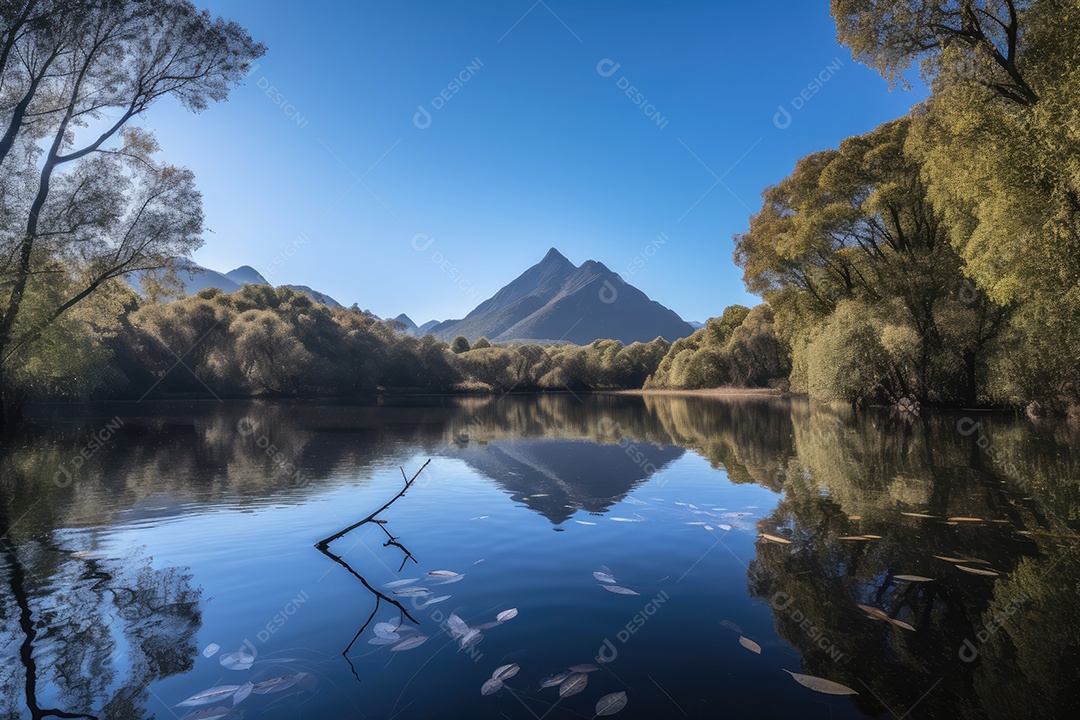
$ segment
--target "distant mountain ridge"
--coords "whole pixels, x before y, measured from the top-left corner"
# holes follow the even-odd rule
[[[255,269],[246,265],[241,266],[224,274],[198,265],[194,263],[189,263],[186,270],[181,270],[178,274],[184,286],[184,292],[188,295],[193,295],[206,288],[216,288],[226,293],[232,293],[240,290],[243,284],[272,285]],[[306,295],[314,301],[332,307],[343,307],[340,303],[330,296],[304,285],[283,285],[288,288]]]
[[[464,318],[436,324],[427,331],[437,338],[448,341],[458,335],[464,335],[471,343],[483,335],[493,341],[528,340],[587,344],[597,339],[615,339],[627,344],[638,341],[647,342],[661,336],[670,342],[693,333],[693,327],[681,319],[675,312],[656,302],[598,261],[590,260],[577,267],[553,246],[542,260],[479,305]]]

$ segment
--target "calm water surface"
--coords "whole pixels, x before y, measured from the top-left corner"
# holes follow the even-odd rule
[[[1080,560],[1076,551],[1080,482],[1075,429],[989,414],[850,415],[796,401],[667,397],[548,397],[432,401],[364,408],[287,403],[224,403],[41,410],[29,431],[0,450],[1,717],[190,718],[593,718],[609,702],[625,718],[1075,718],[1080,664]],[[314,543],[376,511],[430,458],[414,486],[383,514],[319,551]],[[551,688],[541,682],[578,664],[598,668]],[[512,664],[502,686],[481,694],[494,670]],[[219,687],[199,705],[183,701]]]

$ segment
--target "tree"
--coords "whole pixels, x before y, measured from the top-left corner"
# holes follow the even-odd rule
[[[934,91],[929,100],[913,114],[908,151],[921,162],[929,198],[946,222],[949,240],[961,257],[973,291],[1014,310],[1010,331],[1034,366],[1029,374],[1020,369],[1006,383],[1028,397],[1065,405],[1080,403],[1080,244],[1080,124],[1074,108],[1080,92],[1080,29],[1075,2],[1068,0],[956,0],[916,3],[899,0],[832,0],[840,40],[851,47],[855,55],[893,81],[913,62],[919,62]]]
[[[472,349],[479,349],[488,348],[492,347],[491,342],[484,336],[482,336],[473,344]]]
[[[0,6],[3,33],[0,37],[0,136],[0,213],[4,220],[0,236],[0,383],[4,419],[10,421],[17,413],[8,378],[26,352],[58,318],[106,286],[131,273],[163,270],[166,282],[180,259],[201,243],[202,222],[201,201],[189,170],[154,161],[157,145],[151,134],[128,125],[161,98],[170,95],[192,111],[202,111],[212,101],[221,101],[244,76],[248,63],[265,52],[240,26],[199,11],[185,0],[17,0]],[[64,278],[39,312],[26,313],[26,299],[47,274]],[[84,127],[101,127],[84,137]]]
[[[453,353],[458,354],[470,351],[470,346],[466,337],[459,335],[453,339],[450,345],[450,349]]]
[[[735,262],[742,267],[748,288],[763,295],[776,313],[776,331],[795,351],[793,385],[796,390],[825,391],[829,398],[896,401],[909,395],[930,403],[972,402],[978,394],[978,370],[1007,313],[982,293],[965,293],[963,260],[949,242],[949,224],[929,198],[920,162],[908,153],[912,119],[903,118],[842,142],[838,149],[815,153],[799,161],[793,174],[765,192],[762,210],[752,218],[749,231],[736,237]],[[882,361],[870,371],[836,379],[842,384],[806,380],[836,372],[836,367],[814,368],[815,362],[833,363],[846,338],[865,338],[868,331],[877,336],[871,345],[886,352],[867,354]],[[830,329],[832,318],[843,303],[863,314],[859,325],[846,321]],[[828,334],[816,348],[811,348],[816,335]]]

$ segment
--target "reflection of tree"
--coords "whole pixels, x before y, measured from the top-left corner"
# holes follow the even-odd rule
[[[983,418],[980,432],[988,441],[956,432],[957,417],[935,415],[912,423],[887,414],[836,415],[822,408],[792,405],[795,458],[783,479],[784,498],[761,524],[763,531],[789,537],[794,543],[784,546],[761,542],[748,576],[751,593],[770,603],[778,633],[801,652],[804,671],[840,682],[861,691],[854,700],[866,713],[904,712],[933,686],[912,715],[923,717],[1063,717],[1076,701],[1071,675],[1078,662],[1080,563],[1073,551],[1055,546],[1069,539],[1067,519],[1076,516],[1077,463],[1069,447],[1033,435],[1031,428],[1003,419]],[[1000,578],[973,577],[932,555],[973,558],[1002,573]],[[914,633],[868,617],[856,604],[874,607],[917,628]],[[983,446],[991,442],[1029,480],[1023,488]],[[1001,628],[983,643],[977,634],[996,618],[1005,618]],[[979,656],[965,662],[961,655],[966,641],[974,643]],[[934,582],[916,583],[895,580],[901,574],[928,576]],[[957,516],[984,518],[984,523],[949,522]],[[882,536],[866,541],[837,539],[865,534]],[[901,512],[918,512],[933,518],[904,517]]]
[[[17,649],[18,664],[7,667],[0,678],[9,717],[107,718],[120,720],[142,718],[149,683],[190,670],[196,651],[194,636],[201,622],[200,605],[201,591],[191,586],[191,576],[176,568],[154,569],[141,558],[103,559],[77,556],[46,540],[30,540],[14,545],[9,512],[0,517],[0,551],[7,590],[1,603],[5,646]]]

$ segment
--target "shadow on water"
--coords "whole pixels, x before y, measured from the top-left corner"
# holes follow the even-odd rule
[[[201,593],[184,567],[156,568],[139,556],[119,560],[84,556],[64,548],[65,531],[195,514],[217,505],[240,507],[295,503],[342,484],[360,486],[419,455],[460,460],[516,502],[558,526],[580,510],[600,516],[644,484],[657,483],[689,452],[701,456],[735,484],[755,484],[781,495],[776,507],[758,523],[758,529],[790,543],[759,541],[747,574],[748,594],[771,608],[776,633],[800,653],[803,672],[849,685],[856,709],[867,716],[998,718],[1068,716],[1080,698],[1073,676],[1080,665],[1080,562],[1076,550],[1080,479],[1076,450],[1080,433],[1067,424],[1042,427],[1005,415],[847,413],[797,400],[597,395],[448,399],[359,408],[298,403],[246,403],[115,406],[91,409],[42,408],[25,434],[3,446],[0,462],[4,644],[18,661],[1,671],[0,684],[9,717],[89,717],[142,718],[150,683],[191,670],[201,618]]]

